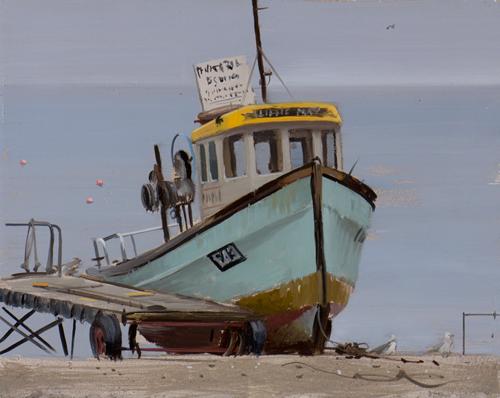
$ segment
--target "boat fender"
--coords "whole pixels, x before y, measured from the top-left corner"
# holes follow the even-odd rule
[[[258,320],[253,321],[249,321],[252,332],[250,347],[250,352],[259,355],[261,354],[265,343],[267,338],[267,331],[264,322]]]

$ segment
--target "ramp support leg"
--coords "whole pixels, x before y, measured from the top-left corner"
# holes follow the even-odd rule
[[[0,316],[0,320],[1,320],[24,337],[23,339],[19,340],[15,343],[0,352],[0,355],[4,354],[21,345],[28,341],[32,342],[35,345],[44,351],[50,353],[47,349],[35,340],[33,338],[34,336],[39,335],[44,332],[61,323],[63,319],[57,319],[49,324],[37,330],[29,336],[20,330],[15,326],[10,324],[7,320]]]
[[[16,327],[18,326],[29,318],[36,312],[35,310],[31,310],[17,321],[16,321],[15,325]],[[12,329],[11,327],[0,339],[0,343],[1,343],[9,337],[14,331],[13,327]],[[4,309],[5,311],[5,307],[3,307]]]
[[[49,349],[54,352],[56,351],[47,341],[37,334],[29,327],[23,322],[23,318],[19,319],[6,308],[4,306],[3,309],[10,317],[16,321],[15,326],[21,326],[28,332],[32,335]],[[10,331],[14,331],[11,328]]]
[[[70,358],[72,361],[74,352],[74,347],[76,331],[76,319],[73,319],[72,331],[71,344],[71,351]]]
[[[58,325],[59,333],[62,346],[63,350],[65,356],[68,356],[68,349],[65,335],[62,318],[57,318],[61,321]]]

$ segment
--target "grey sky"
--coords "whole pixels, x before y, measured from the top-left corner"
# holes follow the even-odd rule
[[[167,84],[194,85],[191,65],[212,58],[244,54],[251,60],[255,51],[250,0],[214,0],[210,1],[178,0],[0,0],[0,75],[4,84]],[[493,0],[375,1],[367,0],[355,2],[260,0],[269,9],[262,12],[261,21],[264,49],[288,85],[306,86],[368,84],[500,84],[500,3]],[[395,29],[385,29],[389,24],[395,24]]]

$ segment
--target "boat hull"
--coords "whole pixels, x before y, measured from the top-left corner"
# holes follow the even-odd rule
[[[122,264],[101,272],[101,276],[108,280],[138,287],[231,303],[250,310],[265,320],[268,332],[266,352],[303,351],[317,351],[323,348],[330,320],[346,306],[357,279],[361,248],[370,222],[375,196],[368,187],[344,173],[313,164],[292,172],[262,187],[251,195],[218,212],[183,240],[167,243],[163,250],[154,251],[130,264]]]

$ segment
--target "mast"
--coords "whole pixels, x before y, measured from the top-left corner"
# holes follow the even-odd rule
[[[259,11],[258,0],[252,0],[253,11],[254,23],[254,27],[256,43],[257,53],[257,59],[259,71],[260,79],[261,94],[263,102],[266,103],[267,101],[267,88],[266,84],[264,66],[262,54],[262,46],[261,42],[258,11]]]

